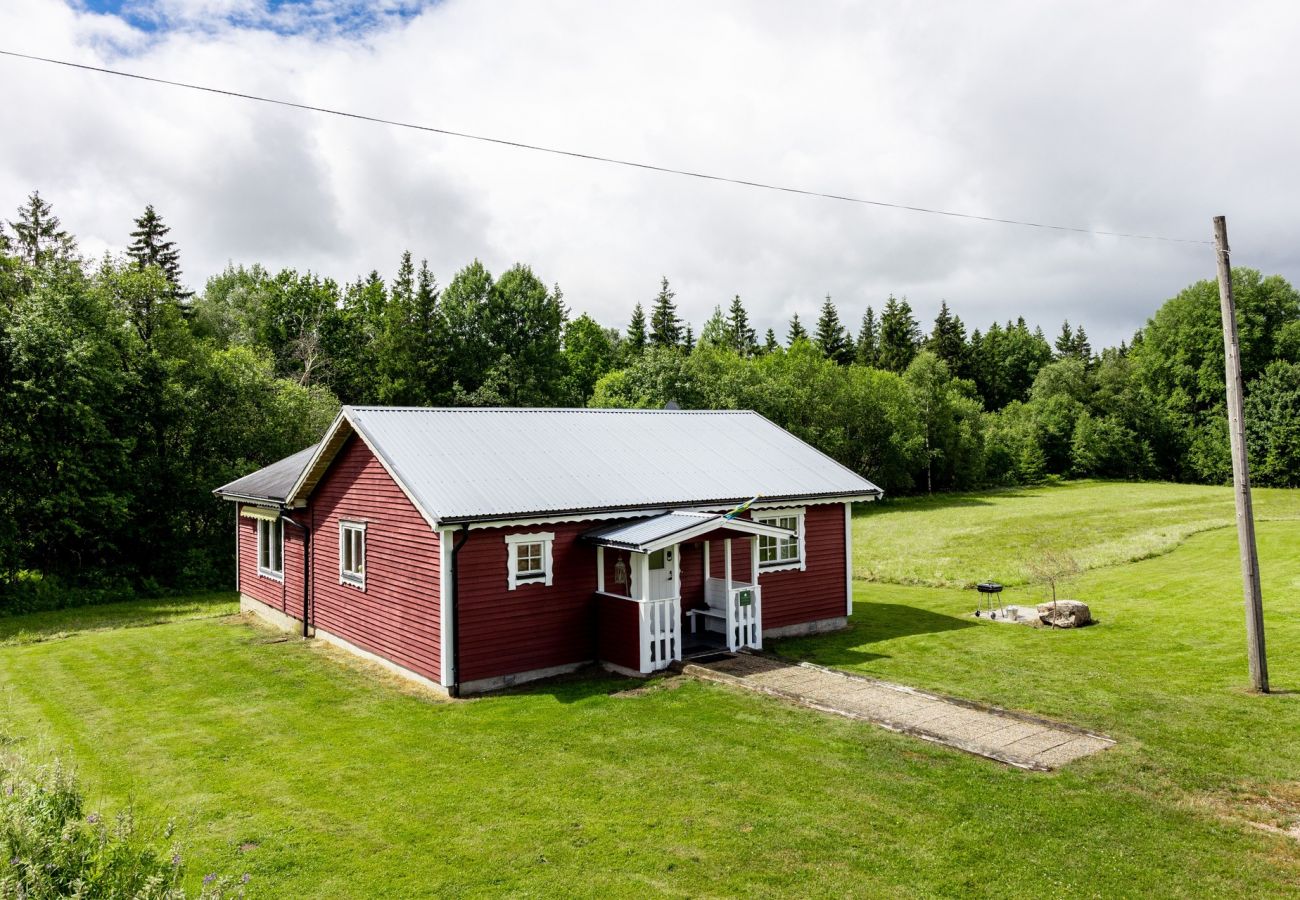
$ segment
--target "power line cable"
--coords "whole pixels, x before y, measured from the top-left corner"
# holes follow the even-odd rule
[[[0,48],[0,55],[152,83],[367,122],[531,151],[673,175],[772,191],[911,212],[992,223],[1109,237],[1204,245],[1212,241],[1139,233],[1111,231],[960,212],[850,196],[744,179],[592,154],[385,118],[371,115],[151,76],[18,52]]]

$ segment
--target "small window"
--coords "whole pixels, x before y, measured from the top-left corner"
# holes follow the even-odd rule
[[[258,575],[279,580],[283,579],[283,525],[281,519],[270,520],[257,518],[257,545]]]
[[[755,516],[755,521],[785,529],[795,533],[789,537],[758,536],[759,563],[761,568],[768,569],[802,568],[803,562],[803,511],[792,512],[783,510],[779,515]]]
[[[534,583],[548,585],[552,584],[552,543],[554,537],[552,533],[535,533],[533,534],[507,535],[505,539],[508,553],[508,588],[513,590],[522,585]]]
[[[366,526],[360,523],[340,522],[340,578],[341,582],[365,588],[365,542]]]

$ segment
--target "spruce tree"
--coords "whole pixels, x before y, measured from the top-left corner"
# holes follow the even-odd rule
[[[797,340],[806,340],[808,337],[806,330],[801,323],[797,312],[791,318],[788,329],[787,342],[787,346],[793,346]]]
[[[757,349],[756,331],[750,326],[748,315],[738,294],[733,299],[726,318],[727,328],[733,349],[743,357],[753,356]]]
[[[150,204],[146,206],[144,213],[133,221],[137,228],[129,234],[133,239],[126,252],[135,262],[137,267],[142,270],[150,265],[158,266],[172,286],[176,296],[192,296],[182,291],[180,280],[179,252],[174,241],[165,239],[170,230]]]
[[[71,255],[74,250],[74,243],[70,234],[62,229],[60,219],[53,213],[51,205],[40,197],[39,191],[34,191],[18,210],[18,220],[8,222],[15,236],[16,249],[20,258],[30,266],[38,268],[59,257]]]
[[[632,355],[637,356],[641,355],[646,347],[647,339],[647,333],[646,318],[642,304],[638,302],[635,307],[628,328],[625,344]]]
[[[1054,343],[1055,350],[1058,358],[1065,358],[1074,355],[1074,335],[1067,318],[1063,323],[1061,331]]]
[[[828,293],[823,303],[818,320],[814,342],[828,359],[839,364],[847,364],[851,358],[850,340],[839,318],[837,309]]]
[[[900,373],[906,369],[918,351],[920,340],[920,329],[905,298],[901,301],[890,295],[881,316],[880,333],[879,366],[884,369]]]
[[[650,318],[650,341],[655,347],[666,348],[678,347],[682,342],[682,322],[678,315],[674,301],[675,293],[670,289],[668,279],[663,277],[660,291],[655,299]]]
[[[875,368],[878,364],[879,340],[879,328],[873,308],[869,305],[863,317],[860,331],[855,346],[855,362],[860,365]]]
[[[684,328],[682,343],[683,347],[687,353],[693,352],[696,344],[691,324],[687,323]]]
[[[1082,325],[1076,326],[1073,342],[1073,349],[1076,356],[1086,362],[1092,359],[1092,349],[1085,331]]]
[[[935,320],[933,330],[925,346],[948,365],[950,373],[957,377],[966,377],[968,367],[969,351],[964,326],[960,318],[951,314],[945,300],[941,302],[941,309]]]
[[[766,332],[764,344],[762,349],[764,353],[770,353],[776,351],[780,346],[777,340],[773,328],[768,328]]]
[[[699,338],[699,344],[732,349],[732,338],[728,322],[719,305],[715,305],[714,311],[704,325]]]

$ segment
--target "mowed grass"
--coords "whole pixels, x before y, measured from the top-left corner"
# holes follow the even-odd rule
[[[1152,483],[1080,481],[1053,486],[893,500],[861,505],[855,521],[854,571],[857,578],[902,584],[967,587],[988,579],[1010,585],[1026,583],[1025,563],[1042,548],[1067,550],[1084,570],[1138,561],[1169,551],[1194,533],[1235,525],[1234,495],[1230,487]],[[1253,493],[1257,520],[1300,520],[1300,490],[1258,489]]]
[[[252,874],[251,897],[536,896],[1290,896],[1300,887],[1300,844],[1249,823],[1286,827],[1300,811],[1300,695],[1251,696],[1247,691],[1234,534],[1222,529],[1197,534],[1165,556],[1089,572],[1070,592],[1092,602],[1102,624],[1071,633],[973,621],[974,591],[859,582],[854,626],[844,633],[778,643],[776,651],[904,682],[1057,717],[1117,736],[1118,747],[1051,774],[1027,773],[877,729],[711,685],[669,679],[621,696],[634,682],[591,675],[467,702],[436,700],[331,651],[228,618],[193,618],[166,625],[66,634],[63,639],[0,647],[0,709],[5,731],[33,756],[64,754],[81,769],[97,806],[110,810],[133,796],[141,816],[177,819],[195,880],[208,870]],[[1260,531],[1273,683],[1285,692],[1300,687],[1300,522],[1269,522]],[[988,521],[985,541],[1010,544],[1021,532],[1010,509]],[[1088,493],[1072,486],[1059,491],[1061,507]],[[923,531],[936,520],[920,517],[895,523]]]

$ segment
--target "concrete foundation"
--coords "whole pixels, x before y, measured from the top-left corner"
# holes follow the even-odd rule
[[[816,621],[800,623],[762,631],[764,639],[774,639],[812,635],[841,630],[848,627],[848,616],[841,616]]]

